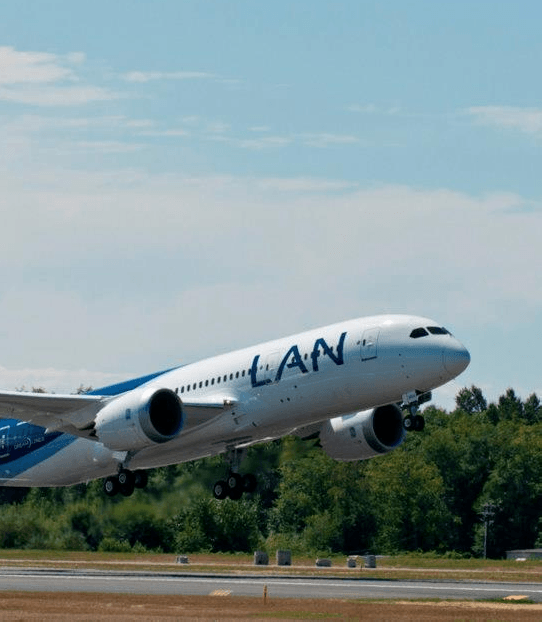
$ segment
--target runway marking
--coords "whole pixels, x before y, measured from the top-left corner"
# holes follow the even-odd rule
[[[218,589],[213,591],[210,593],[210,596],[227,596],[231,595],[232,591],[230,590],[222,589]]]

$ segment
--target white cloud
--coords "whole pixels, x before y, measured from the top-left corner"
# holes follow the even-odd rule
[[[66,151],[68,152],[77,149],[84,151],[96,152],[105,154],[109,153],[131,153],[145,148],[145,146],[141,144],[116,141],[79,141],[72,146],[67,144]]]
[[[259,138],[249,139],[238,139],[231,142],[242,149],[257,150],[262,150],[272,148],[277,148],[284,147],[292,143],[293,139],[283,136],[263,136]]]
[[[59,106],[64,107],[81,105],[99,101],[107,101],[119,98],[121,96],[103,88],[94,86],[52,86],[46,87],[28,86],[19,88],[0,88],[0,100],[39,106]]]
[[[217,77],[213,74],[204,72],[190,71],[163,72],[153,71],[149,72],[139,71],[133,71],[127,73],[122,76],[125,81],[129,82],[144,83],[157,80],[181,80],[204,79],[211,79]]]
[[[96,372],[84,369],[61,370],[50,367],[38,369],[27,368],[17,369],[8,369],[0,366],[0,387],[4,390],[21,390],[30,391],[34,388],[42,388],[49,392],[69,394],[75,392],[80,386],[96,388],[107,386],[127,379],[131,376],[127,374]]]
[[[142,136],[159,137],[185,137],[191,134],[186,129],[169,129],[167,130],[146,130],[138,132],[138,135]]]
[[[105,101],[118,98],[119,95],[97,86],[78,84],[81,80],[75,72],[73,67],[79,67],[85,62],[85,55],[79,52],[70,53],[64,56],[40,52],[17,51],[12,47],[2,46],[0,50],[0,101],[4,101],[41,106],[74,106],[99,101]]]
[[[324,148],[334,145],[341,145],[356,144],[360,142],[356,136],[327,133],[316,133],[312,134],[308,133],[309,134],[301,134],[297,136],[305,145],[313,147]]]
[[[399,106],[392,106],[385,108],[381,106],[378,106],[373,103],[369,103],[367,104],[352,104],[346,107],[346,110],[350,112],[362,114],[375,114],[390,115],[394,115],[398,114],[401,110]]]
[[[56,82],[64,80],[75,80],[76,76],[71,68],[63,66],[63,62],[74,63],[74,55],[63,58],[53,54],[38,52],[20,52],[11,47],[1,46],[0,51],[0,84],[39,84]]]
[[[510,129],[515,129],[528,134],[538,135],[542,134],[542,109],[538,108],[527,108],[508,106],[480,106],[467,108],[464,112],[472,117],[476,123],[483,125],[493,126]]]
[[[379,110],[375,104],[369,103],[371,104],[362,104],[364,105],[356,104],[348,105],[347,110],[351,112],[361,113],[368,114],[375,113]]]
[[[351,190],[358,187],[357,183],[340,180],[330,180],[314,178],[273,178],[269,179],[261,179],[256,181],[258,188],[264,191],[277,191],[290,193],[295,192],[335,192],[343,190]]]
[[[333,146],[358,144],[360,141],[356,136],[326,133],[308,133],[289,136],[273,135],[269,135],[267,128],[255,130],[249,127],[250,132],[262,134],[258,137],[242,139],[234,138],[228,139],[232,144],[243,149],[260,150],[285,147],[297,142],[307,147],[320,148],[327,148]]]
[[[225,123],[220,121],[211,122],[207,123],[206,127],[206,131],[211,134],[225,134],[231,130],[231,126],[229,123]]]

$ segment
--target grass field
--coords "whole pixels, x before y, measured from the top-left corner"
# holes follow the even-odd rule
[[[475,602],[427,602],[355,601],[323,599],[314,600],[268,599],[265,603],[259,598],[247,598],[228,596],[147,596],[120,594],[113,595],[66,593],[49,594],[25,592],[3,594],[0,600],[0,620],[31,620],[67,622],[95,621],[100,622],[128,622],[150,620],[154,622],[177,620],[218,620],[222,621],[253,620],[362,620],[366,622],[420,621],[435,622],[475,622],[482,621],[539,622],[542,618],[542,605],[527,605]]]

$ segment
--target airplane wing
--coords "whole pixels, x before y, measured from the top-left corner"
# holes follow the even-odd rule
[[[15,392],[8,392],[2,391],[0,395],[0,417],[7,418],[13,418],[46,428],[50,432],[56,431],[63,432],[96,441],[100,440],[93,434],[95,417],[104,406],[116,398],[109,396],[83,394],[79,395]],[[185,413],[185,423],[183,427],[184,431],[198,426],[214,418],[235,404],[235,400],[228,396],[215,396],[191,401],[182,401],[183,409]]]
[[[91,395],[73,395],[38,393],[12,392],[2,391],[0,395],[0,416],[13,418],[46,428],[50,431],[59,431],[90,438],[89,433],[83,429],[91,426],[97,413],[105,403],[105,399],[101,396]]]

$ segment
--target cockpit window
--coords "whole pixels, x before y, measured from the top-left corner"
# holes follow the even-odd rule
[[[450,334],[448,330],[443,327],[427,327],[427,329],[431,334],[438,335]]]
[[[428,333],[425,328],[421,327],[419,328],[413,329],[410,335],[411,338],[418,338],[426,336],[428,336]]]

